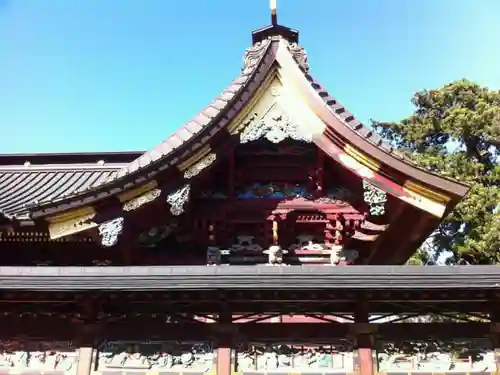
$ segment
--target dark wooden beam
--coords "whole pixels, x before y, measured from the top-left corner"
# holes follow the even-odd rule
[[[417,323],[379,324],[373,323],[359,324],[323,323],[292,323],[288,324],[262,323],[225,324],[213,323],[167,323],[164,318],[137,318],[105,323],[79,323],[74,321],[48,317],[35,319],[29,318],[12,319],[3,317],[0,321],[2,328],[0,332],[0,339],[7,340],[22,337],[33,339],[74,340],[78,338],[85,324],[93,327],[93,333],[98,340],[143,340],[147,339],[178,340],[205,340],[231,336],[239,342],[252,341],[272,342],[329,341],[335,339],[342,339],[348,336],[363,333],[370,333],[379,339],[390,340],[422,340],[434,338],[445,339],[457,339],[480,338],[486,337],[491,334],[491,326],[487,323]]]

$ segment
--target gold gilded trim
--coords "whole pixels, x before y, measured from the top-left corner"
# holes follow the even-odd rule
[[[45,219],[50,223],[58,223],[67,221],[71,219],[91,214],[95,214],[95,209],[91,206],[87,206],[73,210],[67,211],[66,212],[61,214],[48,217]]]
[[[196,152],[191,156],[182,162],[178,164],[177,163],[177,168],[182,172],[189,168],[198,162],[203,158],[210,153],[211,149],[209,145],[206,145]]]
[[[251,116],[253,111],[263,97],[268,91],[271,85],[275,82],[280,82],[277,78],[276,70],[274,67],[268,74],[252,97],[243,109],[242,108],[236,117],[232,120],[228,126],[228,130],[231,135],[234,135],[240,132],[248,121]]]
[[[118,198],[121,203],[127,202],[157,187],[157,180],[153,180],[135,189],[130,190],[126,191],[125,192],[118,195]]]
[[[96,213],[93,207],[86,207],[79,209],[64,213],[64,214],[47,218],[50,238],[55,239],[80,232],[97,226],[97,223],[90,221],[95,217]]]
[[[369,168],[373,171],[377,172],[380,170],[381,164],[377,161],[367,156],[367,155],[356,149],[350,145],[346,144],[344,147],[344,152],[348,155],[355,159],[355,160]]]
[[[161,189],[153,189],[124,203],[122,207],[123,211],[132,211],[137,209],[144,205],[145,205],[153,201],[161,195]]]
[[[403,187],[408,190],[412,192],[428,199],[434,202],[447,205],[450,202],[451,198],[446,195],[428,188],[415,182],[411,180],[406,180]]]
[[[445,211],[446,205],[440,202],[437,202],[430,199],[412,191],[408,189],[403,186],[403,191],[409,195],[407,196],[401,196],[398,198],[425,211],[437,217],[441,218]]]

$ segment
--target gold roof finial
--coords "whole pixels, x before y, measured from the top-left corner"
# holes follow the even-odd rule
[[[277,10],[276,12],[277,4],[277,0],[270,0],[271,19],[271,21],[272,25],[276,25],[278,24],[277,19]]]

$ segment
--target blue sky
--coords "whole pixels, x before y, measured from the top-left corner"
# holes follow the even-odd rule
[[[152,147],[193,116],[216,96],[240,71],[243,53],[250,43],[251,30],[269,24],[269,1],[199,0],[184,1],[160,0],[0,0],[0,153],[62,152],[140,150]],[[496,89],[500,88],[500,49],[497,44],[500,33],[500,0],[278,0],[278,15],[280,23],[300,30],[301,43],[307,50],[313,75],[360,119],[398,120],[411,112],[410,96],[417,90],[436,87],[453,80],[465,77]]]

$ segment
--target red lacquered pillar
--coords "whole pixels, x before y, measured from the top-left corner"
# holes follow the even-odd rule
[[[355,371],[361,375],[373,375],[375,369],[373,357],[374,351],[373,349],[374,343],[373,335],[370,328],[369,321],[369,313],[364,303],[360,303],[358,309],[355,314],[355,326],[354,330],[355,346],[356,352],[354,356],[355,358]]]
[[[231,375],[231,357],[232,337],[231,333],[232,317],[230,311],[224,311],[219,314],[218,324],[220,328],[217,333],[216,344],[217,348],[216,371],[217,375]]]

